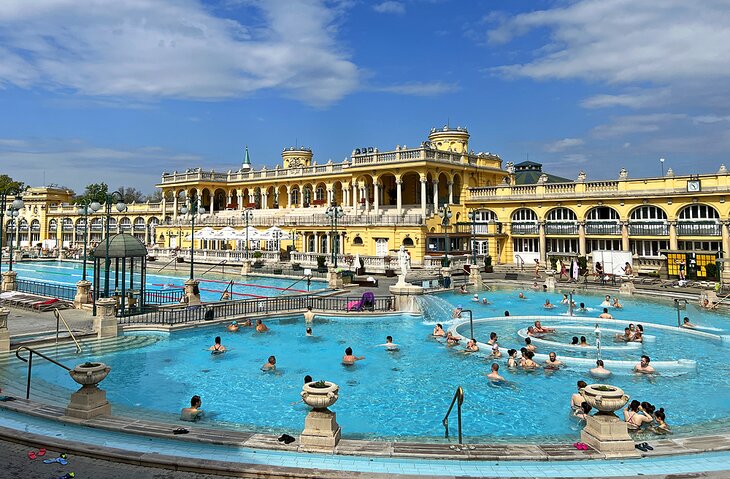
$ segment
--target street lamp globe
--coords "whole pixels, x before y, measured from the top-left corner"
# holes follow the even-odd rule
[[[122,201],[119,201],[116,205],[116,207],[117,211],[121,213],[122,212],[127,208],[126,204]]]
[[[12,208],[16,210],[22,209],[24,206],[24,201],[21,199],[23,198],[17,197],[12,203]]]
[[[182,206],[184,207],[181,207],[180,212],[182,215],[186,215],[188,212],[188,208],[186,206]]]
[[[101,204],[97,201],[93,201],[89,206],[90,209],[94,212],[96,212],[100,210],[101,208]]]

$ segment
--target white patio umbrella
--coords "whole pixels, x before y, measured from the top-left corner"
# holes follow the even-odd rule
[[[264,241],[269,240],[287,240],[291,239],[291,235],[280,228],[275,226],[274,226],[256,235],[256,237],[251,239]]]
[[[210,227],[205,227],[195,233],[195,240],[210,239],[215,239],[215,230]],[[186,241],[190,241],[193,235],[187,235],[185,239]]]

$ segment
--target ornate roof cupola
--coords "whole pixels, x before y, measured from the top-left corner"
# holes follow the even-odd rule
[[[290,168],[307,167],[312,165],[312,160],[313,154],[311,149],[304,147],[296,147],[292,146],[288,148],[285,148],[282,152],[283,168]]]
[[[459,126],[454,128],[447,125],[440,129],[432,128],[428,138],[432,147],[438,150],[454,152],[459,154],[468,153],[468,141],[470,136],[467,129]]]
[[[245,155],[243,163],[240,170],[245,172],[251,170],[251,166],[248,148],[246,145],[245,151]]]

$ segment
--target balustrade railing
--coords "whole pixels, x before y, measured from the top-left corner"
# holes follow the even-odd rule
[[[585,226],[585,233],[588,235],[621,235],[621,225],[617,222],[604,222],[586,221]]]
[[[249,250],[248,254],[242,250],[226,250],[194,249],[194,257],[196,262],[201,262],[212,261],[219,262],[224,259],[229,263],[237,263],[241,264],[246,259],[254,261],[258,259],[268,262],[275,262],[280,261],[281,255],[280,251],[267,251]],[[149,254],[154,256],[171,258],[174,257],[180,257],[189,262],[190,256],[190,249],[164,248],[149,249]]]
[[[629,234],[632,236],[669,236],[669,225],[665,222],[644,222],[642,223],[629,223]]]
[[[539,225],[536,223],[512,223],[511,231],[513,235],[535,235],[539,234]]]
[[[677,232],[678,236],[721,236],[721,224],[711,221],[701,221],[687,222],[679,221],[677,224]]]
[[[247,222],[251,226],[316,226],[327,225],[332,221],[323,214],[297,215],[267,215],[262,212],[267,210],[257,210],[256,214]],[[359,225],[403,225],[416,226],[425,224],[423,215],[367,214],[347,214],[338,220],[338,224],[344,226]],[[237,215],[231,216],[208,215],[196,220],[196,225],[203,226],[246,226],[246,221]],[[190,225],[190,219],[180,217],[175,220],[164,221],[163,225],[170,226],[185,226]],[[309,211],[318,211],[313,208]],[[322,212],[325,208],[318,210]]]
[[[76,287],[67,285],[66,285],[21,279],[17,279],[16,284],[16,291],[43,296],[73,301],[76,294]]]
[[[545,227],[545,233],[549,235],[578,235],[578,224],[574,222],[559,223],[555,222],[546,222]]]

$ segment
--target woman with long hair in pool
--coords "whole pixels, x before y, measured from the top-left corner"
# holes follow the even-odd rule
[[[587,421],[587,417],[591,414],[589,414],[592,408],[586,401],[582,401],[580,406],[574,410],[573,415],[575,417],[580,421]]]
[[[534,352],[537,348],[532,343],[531,339],[528,337],[529,338],[525,338],[524,343],[525,341],[525,346],[526,350],[530,352]]]
[[[637,324],[633,336],[631,340],[633,342],[643,342],[643,336],[644,330],[643,332],[643,327],[641,324]]]
[[[215,344],[208,349],[212,352],[210,353],[215,355],[224,353],[226,350],[225,346],[222,345],[220,336],[215,337]]]
[[[525,358],[522,364],[523,369],[530,370],[536,369],[540,366],[533,360],[534,354],[533,352],[528,350],[525,354]]]
[[[637,431],[645,424],[649,424],[654,421],[652,416],[642,408],[641,403],[637,400],[632,400],[631,402],[624,411],[624,415],[625,421],[629,430]]]
[[[508,352],[507,368],[513,369],[517,367],[517,350],[513,349],[509,349]]]
[[[664,408],[660,408],[654,413],[654,417],[656,424],[652,429],[657,434],[671,434],[670,426],[666,422],[666,418]]]

